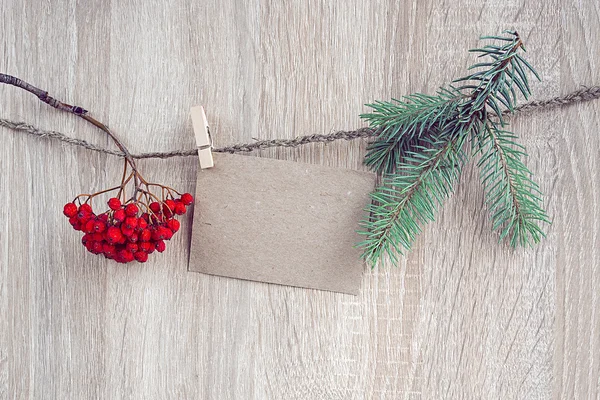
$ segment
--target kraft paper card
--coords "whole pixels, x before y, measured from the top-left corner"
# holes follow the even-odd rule
[[[214,168],[198,170],[189,270],[204,273],[242,279],[354,294],[359,292],[364,263],[360,257],[361,251],[354,246],[362,239],[356,232],[375,183],[375,174],[323,166],[247,156],[214,153]]]

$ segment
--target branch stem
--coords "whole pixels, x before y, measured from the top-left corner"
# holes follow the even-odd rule
[[[10,75],[0,73],[0,83],[4,83],[10,85],[23,89],[35,95],[43,102],[57,109],[75,114],[76,115],[81,116],[86,115],[88,111],[78,106],[73,106],[59,101],[48,95],[48,92],[42,90],[20,79]]]
[[[92,124],[106,133],[123,153],[127,163],[131,166],[134,174],[134,184],[135,188],[133,197],[134,199],[139,189],[140,181],[144,181],[139,173],[134,159],[129,151],[126,147],[110,130],[107,126],[89,115],[87,110],[81,107],[64,103],[50,96],[47,91],[38,88],[16,77],[6,74],[0,73],[0,82],[20,88],[37,96],[43,102],[59,110],[71,113],[83,119]]]

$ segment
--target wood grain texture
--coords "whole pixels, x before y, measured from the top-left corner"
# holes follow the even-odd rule
[[[186,272],[192,221],[187,220],[168,251],[145,265],[120,266],[86,253],[59,210],[74,194],[105,187],[119,178],[121,164],[111,157],[1,130],[0,226],[0,399],[419,399],[440,398],[599,399],[600,393],[600,102],[515,118],[511,124],[531,153],[527,161],[546,195],[545,204],[553,220],[546,240],[535,249],[512,251],[497,244],[485,211],[476,168],[468,167],[458,189],[435,223],[427,227],[416,247],[399,265],[366,270],[359,297],[249,282]],[[44,2],[5,0],[0,7],[0,69],[50,91],[56,97],[85,107],[116,131],[134,152],[194,147],[188,112],[191,105],[205,104],[217,145],[325,132],[362,126],[358,117],[366,102],[435,88],[462,74],[473,59],[465,50],[475,45],[478,36],[516,27],[526,41],[529,58],[544,78],[533,86],[535,98],[545,98],[600,82],[600,2],[575,0],[476,2],[472,0],[400,2],[390,0],[337,2],[215,1],[62,1]],[[32,96],[11,87],[0,87],[0,115],[108,146],[106,137],[73,117],[48,108]],[[258,155],[361,169],[364,141],[264,150]],[[148,177],[188,191],[195,189],[195,159],[145,160],[139,165]]]

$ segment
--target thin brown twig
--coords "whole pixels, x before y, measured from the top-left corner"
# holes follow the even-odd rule
[[[10,75],[0,73],[0,83],[3,83],[15,86],[25,90],[35,95],[43,102],[57,109],[75,114],[76,115],[81,116],[86,115],[88,111],[78,106],[73,106],[59,101],[48,95],[48,92],[42,90],[20,79]]]

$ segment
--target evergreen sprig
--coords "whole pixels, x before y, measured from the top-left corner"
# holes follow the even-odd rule
[[[438,89],[436,95],[412,94],[400,100],[379,101],[369,105],[374,111],[362,115],[378,133],[376,139],[368,147],[364,163],[382,176],[381,184],[371,195],[371,203],[366,210],[370,216],[362,222],[364,256],[374,262],[386,254],[396,261],[396,255],[409,249],[425,223],[434,220],[435,214],[445,199],[452,193],[469,154],[478,155],[481,180],[484,186],[487,206],[490,210],[493,228],[500,231],[500,240],[508,238],[511,246],[536,244],[545,235],[538,223],[550,221],[542,207],[541,193],[522,160],[526,155],[524,147],[516,143],[514,134],[505,130],[506,124],[502,113],[513,112],[517,102],[517,92],[526,99],[531,94],[527,73],[540,77],[521,54],[525,49],[517,32],[505,31],[503,36],[482,37],[502,44],[490,44],[471,50],[485,60],[471,66],[472,74],[453,81],[462,85]],[[469,153],[466,145],[467,141],[471,144]]]
[[[479,152],[481,156],[478,165],[480,169],[480,176],[484,186],[486,197],[485,201],[490,211],[494,230],[501,229],[500,240],[508,236],[511,246],[522,245],[527,245],[532,241],[536,244],[545,235],[537,223],[542,222],[549,223],[548,217],[542,208],[541,193],[538,185],[531,179],[532,175],[520,158],[526,157],[525,148],[513,140],[517,137],[513,133],[500,129],[494,122],[490,122],[485,126]]]

